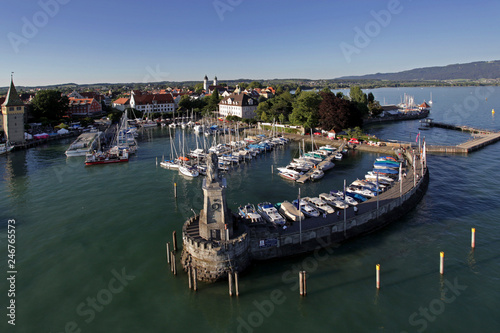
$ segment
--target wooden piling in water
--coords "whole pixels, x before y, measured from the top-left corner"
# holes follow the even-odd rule
[[[172,251],[171,254],[172,252],[172,259],[171,257],[172,265],[172,271],[174,275],[177,275],[176,264],[175,252]]]
[[[239,291],[238,276],[238,272],[236,272],[234,273],[235,287],[235,292],[236,296],[239,296]]]
[[[377,264],[376,267],[376,288],[379,289],[380,289],[380,264]]]
[[[440,274],[443,275],[444,273],[444,253],[442,250],[440,253]]]
[[[177,251],[177,241],[176,236],[176,232],[174,229],[173,234],[173,251]]]
[[[233,276],[231,272],[228,272],[228,276],[229,292],[229,296],[232,296],[233,294]]]
[[[303,277],[303,295],[306,296],[307,294],[307,283],[306,279],[307,275],[306,276],[306,271],[302,271]]]
[[[177,183],[174,183],[174,198],[177,198]]]
[[[307,286],[306,277],[306,271],[299,271],[299,294],[302,296],[306,296],[307,292],[307,289],[306,284]]]
[[[192,275],[191,266],[188,266],[187,270],[188,276],[188,285],[189,289],[192,289]]]
[[[192,271],[193,286],[193,290],[196,291],[197,291],[197,272],[196,267],[191,267]]]
[[[475,228],[472,228],[471,231],[471,248],[474,249],[475,247]]]
[[[168,241],[166,244],[166,251],[167,263],[169,264],[171,263],[170,252],[170,245]]]

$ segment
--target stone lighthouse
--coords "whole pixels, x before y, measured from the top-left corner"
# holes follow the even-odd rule
[[[187,220],[183,227],[183,249],[181,260],[184,269],[196,268],[198,280],[209,282],[213,282],[226,277],[228,273],[243,271],[250,263],[249,247],[250,243],[245,224],[235,225],[235,218],[227,206],[225,195],[225,179],[221,179],[218,172],[218,159],[216,154],[210,152],[207,162],[207,176],[203,182],[204,204],[200,214]]]

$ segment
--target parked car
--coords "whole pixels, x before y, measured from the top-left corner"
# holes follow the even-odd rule
[[[355,144],[359,144],[361,143],[357,140],[359,139],[353,138],[351,138],[348,142],[348,143]]]

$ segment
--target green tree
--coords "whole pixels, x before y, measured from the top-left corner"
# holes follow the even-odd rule
[[[196,94],[201,94],[203,90],[203,83],[198,83],[194,86],[194,90]]]
[[[296,97],[300,96],[300,95],[302,91],[300,87],[301,86],[297,87],[294,94]]]
[[[282,86],[280,85],[276,87],[275,91],[276,95],[280,95],[284,93],[285,92]]]
[[[120,111],[116,112],[112,112],[108,114],[108,117],[112,123],[117,123],[121,118],[123,113]]]
[[[360,87],[360,86],[355,85],[350,88],[350,98],[352,102],[356,103],[356,105],[359,110],[363,116],[365,116],[369,114],[369,110],[367,105],[368,103],[368,98],[366,94],[364,94]]]
[[[192,108],[192,104],[190,96],[187,94],[183,95],[182,95],[180,100],[178,104],[179,107],[186,110],[190,110]]]
[[[325,93],[331,92],[330,88],[327,86],[325,86],[321,91]]]
[[[328,131],[333,129],[338,132],[343,129],[362,125],[362,116],[356,105],[356,103],[336,96],[331,92],[328,93],[320,92],[322,99],[319,108],[319,124],[321,128]]]
[[[307,91],[303,92],[298,96],[293,105],[293,111],[289,117],[291,123],[295,125],[301,125],[306,128],[312,128],[318,125],[318,108],[321,102],[321,96],[317,93],[313,91]]]
[[[216,111],[218,110],[219,96],[218,90],[216,89],[215,89],[212,94],[208,97],[207,104],[205,108],[205,110],[209,112]]]
[[[260,82],[258,81],[252,81],[248,86],[248,88],[253,88],[251,89],[258,88],[262,88],[262,86]]]
[[[35,119],[40,119],[42,116],[50,120],[57,120],[61,118],[69,108],[69,100],[67,96],[61,94],[61,92],[57,90],[40,90],[36,95],[32,101],[33,113]]]
[[[357,103],[362,103],[366,105],[368,103],[367,96],[368,95],[364,94],[360,87],[361,86],[355,85],[350,88],[350,100]]]
[[[368,103],[373,103],[375,100],[374,96],[372,92],[371,91],[368,95],[367,99]]]
[[[246,89],[249,85],[249,84],[244,82],[240,82],[238,85],[242,91]]]

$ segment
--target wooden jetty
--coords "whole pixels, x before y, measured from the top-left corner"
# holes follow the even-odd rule
[[[323,165],[329,162],[333,162],[334,156],[333,154],[327,157],[321,162],[315,168],[311,169],[297,179],[296,182],[300,183],[304,183],[310,179],[310,177],[316,168],[317,168],[321,170]],[[340,147],[339,147],[337,151],[340,152],[342,151],[346,144],[342,143]]]

